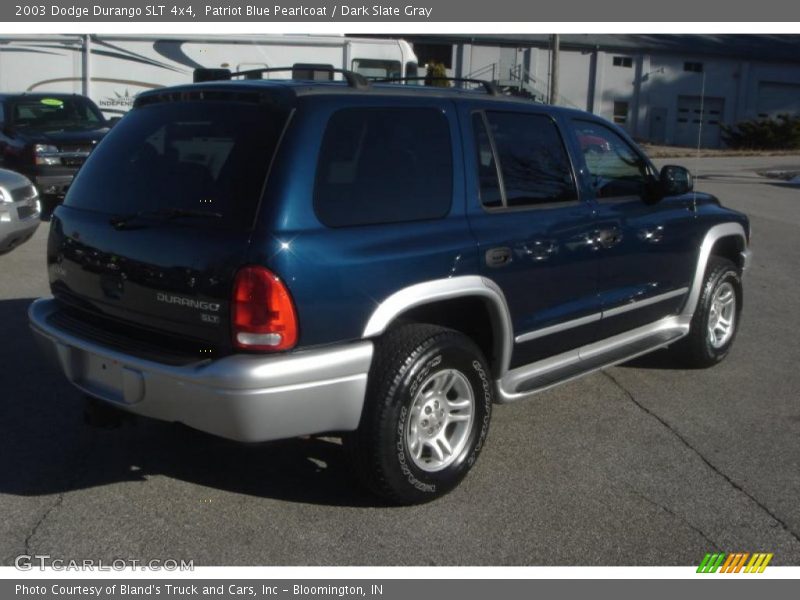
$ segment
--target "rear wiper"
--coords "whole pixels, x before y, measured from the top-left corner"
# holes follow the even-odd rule
[[[205,210],[182,208],[168,208],[170,207],[153,210],[145,210],[126,215],[112,217],[109,222],[112,226],[118,229],[122,229],[131,221],[143,216],[147,216],[158,217],[166,220],[185,217],[204,218],[211,218],[218,219],[223,217],[222,213]]]

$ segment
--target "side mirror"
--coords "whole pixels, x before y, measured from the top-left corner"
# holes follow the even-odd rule
[[[120,121],[122,117],[118,116],[115,116],[108,119],[107,120],[107,124],[109,128],[113,127],[114,126]]]
[[[660,172],[660,180],[661,194],[663,197],[670,196],[675,196],[685,194],[693,189],[693,178],[690,172],[684,167],[673,165],[665,165]]]

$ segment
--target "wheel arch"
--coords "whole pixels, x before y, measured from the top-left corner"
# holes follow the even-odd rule
[[[409,320],[440,325],[460,331],[472,339],[481,348],[489,363],[494,379],[499,380],[508,369],[513,343],[513,330],[506,300],[500,288],[490,280],[475,274],[424,282],[404,288],[394,293],[381,302],[372,313],[361,336],[367,338],[379,336],[396,323]]]
[[[730,260],[741,269],[744,267],[744,259],[742,254],[746,249],[746,242],[744,236],[734,235],[727,235],[719,238],[715,241],[710,254],[713,256],[718,256]]]
[[[747,239],[744,227],[738,222],[729,222],[716,225],[710,228],[703,239],[697,259],[697,263],[689,294],[682,312],[683,316],[689,318],[693,316],[702,291],[703,282],[709,259],[712,255],[725,257],[729,259],[742,269],[746,268],[747,258]]]

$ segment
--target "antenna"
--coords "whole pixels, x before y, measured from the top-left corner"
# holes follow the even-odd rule
[[[700,120],[698,129],[697,150],[695,160],[695,169],[694,178],[697,179],[699,172],[699,165],[701,150],[703,123],[705,117],[704,112],[705,80],[707,75],[704,68],[702,73],[700,102]],[[695,185],[693,186],[692,193],[692,211],[696,213],[697,207],[696,194],[697,194]]]

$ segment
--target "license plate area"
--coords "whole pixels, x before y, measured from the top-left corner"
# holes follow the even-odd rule
[[[125,403],[123,388],[123,367],[119,362],[83,351],[74,351],[73,363],[74,383],[84,390],[103,399],[121,403]]]
[[[69,381],[89,395],[108,401],[126,405],[130,405],[143,401],[145,394],[145,378],[142,371],[125,365],[119,361],[62,343],[56,342],[55,346],[58,359]]]

